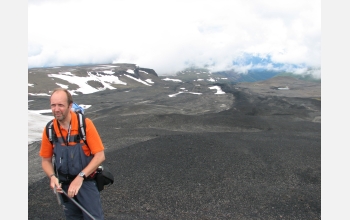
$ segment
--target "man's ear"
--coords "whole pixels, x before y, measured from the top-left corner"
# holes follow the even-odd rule
[[[73,104],[72,102],[70,105],[69,103],[69,109],[71,109]]]

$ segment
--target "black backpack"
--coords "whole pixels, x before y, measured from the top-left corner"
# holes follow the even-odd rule
[[[101,165],[96,172],[96,179],[99,192],[100,191],[104,190],[104,186],[108,186],[114,183],[114,177],[113,175],[107,167],[101,164]],[[79,129],[79,137],[74,140],[78,144],[82,139],[87,146],[88,146],[86,138],[86,129],[85,116],[82,111],[78,110],[75,111],[78,119]],[[58,141],[58,139],[53,126],[53,124],[54,126],[53,119],[47,123],[46,128],[46,134],[50,142],[53,144],[54,141]]]

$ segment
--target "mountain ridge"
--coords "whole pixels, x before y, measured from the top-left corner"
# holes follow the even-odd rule
[[[145,73],[153,80],[164,79],[171,77],[176,77],[176,78],[186,82],[195,81],[203,81],[221,83],[227,83],[234,84],[244,82],[254,82],[267,80],[274,77],[283,76],[289,76],[304,81],[320,83],[320,79],[316,79],[310,75],[301,74],[301,75],[283,72],[269,71],[250,71],[246,74],[239,74],[233,71],[224,71],[211,73],[208,69],[202,68],[188,68],[183,71],[175,73],[174,75],[159,76],[153,69],[149,68],[140,67],[135,64],[125,63],[118,63],[114,64],[87,65],[75,66],[52,67],[44,68],[32,68],[28,69],[28,84],[35,77],[30,73],[34,73],[43,77],[50,73],[66,72],[74,72],[74,75],[83,77],[89,72],[95,74],[103,74],[105,70],[114,71],[113,75],[120,77],[132,87],[133,83],[124,75],[135,76],[143,81],[145,78]],[[29,88],[29,92],[41,92],[41,90],[37,88]],[[88,82],[91,83],[95,83],[94,87],[103,86],[95,82]],[[150,77],[150,75],[154,75],[156,77]],[[37,77],[34,81],[38,82]],[[131,74],[128,70],[133,72]],[[51,86],[55,86],[52,83]]]

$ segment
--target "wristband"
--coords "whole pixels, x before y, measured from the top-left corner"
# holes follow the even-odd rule
[[[52,174],[49,176],[50,180],[52,176],[56,176],[55,177],[57,176],[54,174]]]

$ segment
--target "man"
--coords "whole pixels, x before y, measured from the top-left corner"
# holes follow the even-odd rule
[[[92,121],[88,118],[85,119],[86,125],[86,136],[88,147],[82,140],[76,141],[79,135],[77,114],[71,110],[73,103],[72,96],[67,89],[57,88],[52,92],[50,100],[51,108],[54,118],[53,123],[55,132],[57,136],[56,140],[51,143],[48,138],[46,132],[46,128],[43,130],[41,148],[39,154],[42,158],[42,166],[43,170],[50,179],[50,188],[55,189],[62,196],[64,211],[66,219],[92,219],[88,216],[92,215],[96,219],[104,219],[100,196],[95,179],[90,176],[94,173],[100,164],[105,160],[104,147],[100,137]],[[75,199],[85,210],[85,211],[78,207],[71,199]],[[55,161],[55,168],[52,161],[54,155]],[[66,192],[67,196],[63,194],[63,190]]]

